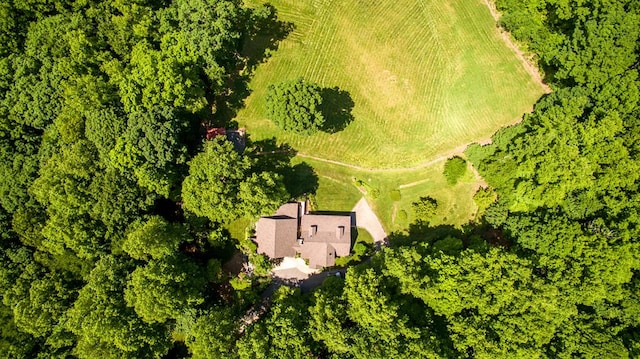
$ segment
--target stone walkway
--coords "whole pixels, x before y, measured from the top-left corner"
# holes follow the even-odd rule
[[[386,243],[387,235],[380,221],[369,205],[365,198],[362,198],[351,211],[355,213],[356,224],[354,224],[358,227],[366,229],[372,236],[376,245],[379,246]]]

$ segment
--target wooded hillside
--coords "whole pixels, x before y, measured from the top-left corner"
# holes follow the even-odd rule
[[[2,332],[0,352],[11,358],[62,358],[73,356],[84,358],[149,358],[197,353],[201,340],[201,318],[219,306],[240,311],[252,301],[223,296],[221,265],[235,245],[222,225],[239,216],[255,216],[270,212],[289,198],[280,173],[259,170],[257,161],[247,154],[236,153],[229,141],[213,140],[203,149],[203,124],[227,125],[225,114],[240,105],[232,93],[239,92],[262,55],[257,52],[250,58],[241,51],[275,21],[275,10],[269,6],[248,10],[238,0],[203,1],[13,1],[0,4],[0,217],[1,234],[0,277]],[[216,323],[216,328],[233,339],[234,333]]]
[[[241,331],[240,320],[267,284],[258,277],[226,279],[220,267],[236,246],[247,245],[231,239],[226,226],[235,219],[271,213],[279,204],[306,191],[288,177],[295,172],[287,158],[255,156],[271,144],[262,142],[240,154],[224,138],[204,142],[202,124],[228,125],[248,92],[247,79],[278,39],[268,35],[279,26],[274,7],[245,8],[240,0],[112,0],[13,0],[0,3],[0,352],[11,358],[512,358],[624,358],[640,356],[640,31],[640,4],[637,0],[539,1],[497,0],[502,25],[534,54],[553,92],[542,98],[522,123],[499,131],[490,145],[469,147],[465,155],[491,187],[476,194],[482,216],[461,229],[418,221],[407,232],[391,234],[390,245],[340,278],[333,276],[311,294],[282,286],[265,316]],[[263,256],[252,259],[257,274],[269,267]]]

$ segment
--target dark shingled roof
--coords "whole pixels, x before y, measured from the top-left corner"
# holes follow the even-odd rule
[[[265,217],[260,218],[256,226],[256,241],[258,245],[258,253],[262,253],[271,258],[275,258],[290,257],[296,255],[293,247],[296,243],[298,230],[298,221],[297,216],[293,218],[285,215],[275,215],[277,216]]]
[[[300,228],[301,236],[303,243],[300,247],[300,253],[303,258],[308,258],[310,266],[315,268],[334,265],[336,257],[348,256],[350,252],[351,242],[351,220],[350,216],[340,215],[306,215],[302,217]],[[315,243],[326,244],[326,247],[319,246]]]
[[[300,203],[288,203],[279,208],[275,216],[259,218],[256,229],[258,248],[258,253],[263,253],[272,258],[290,257],[298,253],[304,258],[309,260],[311,268],[319,268],[335,265],[335,258],[349,255],[351,243],[351,217],[347,215],[336,215],[300,214]]]

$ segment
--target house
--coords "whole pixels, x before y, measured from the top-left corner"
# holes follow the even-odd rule
[[[255,240],[258,245],[258,253],[264,254],[273,259],[278,258],[299,256],[309,261],[310,268],[321,268],[335,265],[335,258],[349,255],[351,244],[351,215],[343,215],[309,214],[304,203],[287,203],[279,208],[273,216],[259,218],[256,228],[256,236]]]

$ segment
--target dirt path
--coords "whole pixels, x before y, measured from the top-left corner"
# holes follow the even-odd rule
[[[239,328],[238,333],[242,335],[247,327],[262,317],[267,312],[270,307],[272,297],[275,292],[283,283],[274,280],[270,286],[265,289],[261,296],[261,300],[248,309],[240,320],[240,324]]]
[[[400,189],[404,189],[416,186],[429,181],[429,179],[424,179],[420,180],[405,184],[399,186],[398,188]]]
[[[378,169],[358,166],[347,163],[318,157],[301,153],[298,153],[297,156],[310,159],[321,162],[337,165],[362,171],[371,172],[393,172],[412,171],[428,167],[434,164],[445,160],[457,154],[461,154],[471,144],[485,142],[483,141],[474,141],[457,147],[439,156],[433,158],[415,166],[398,168],[384,168]]]
[[[398,202],[394,202],[393,205],[393,209],[391,217],[392,223],[393,224],[395,223],[395,219],[397,214],[398,206]]]
[[[485,188],[489,186],[485,179],[481,176],[475,167],[471,165],[470,167],[478,184],[479,187],[485,187]]]
[[[356,226],[366,229],[372,236],[375,244],[379,246],[385,243],[387,238],[387,235],[380,221],[364,197],[355,205],[355,206],[352,210],[355,214],[356,222]]]
[[[514,52],[521,62],[525,69],[543,89],[547,94],[552,92],[551,88],[543,82],[543,78],[539,70],[530,57],[526,55],[514,41],[510,35],[510,34],[500,27],[498,27],[499,35],[508,47]],[[485,5],[488,7],[490,12],[497,24],[501,16],[494,3],[492,0],[484,0]]]

